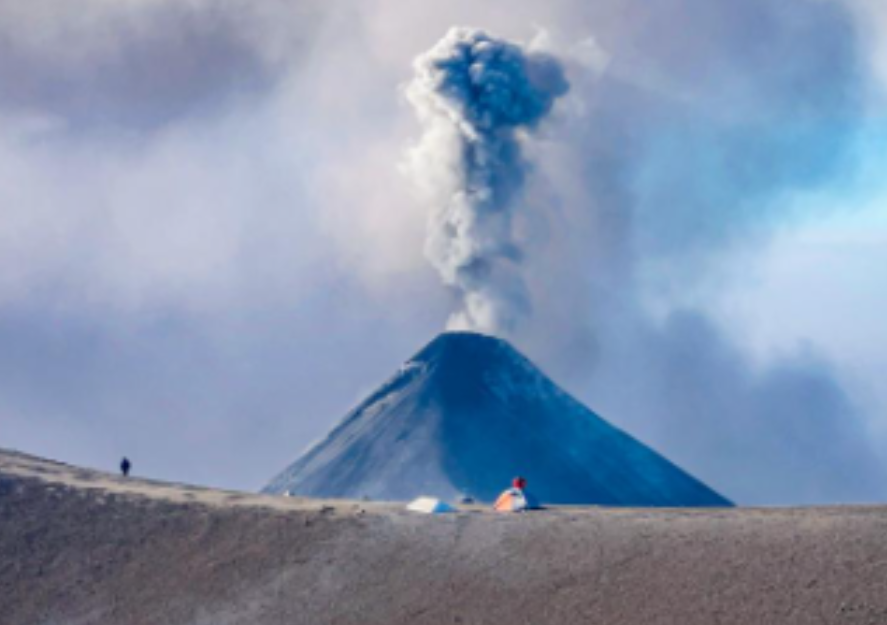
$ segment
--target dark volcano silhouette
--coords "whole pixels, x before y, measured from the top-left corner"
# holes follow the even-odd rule
[[[449,499],[465,494],[481,501],[492,501],[517,473],[528,478],[530,488],[543,503],[633,506],[728,506],[732,503],[649,448],[608,423],[566,393],[505,341],[474,333],[443,333],[402,366],[396,375],[346,416],[323,441],[311,448],[267,486],[264,492],[316,497],[407,500],[422,494]]]

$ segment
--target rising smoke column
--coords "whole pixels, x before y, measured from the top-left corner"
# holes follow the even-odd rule
[[[451,316],[448,327],[499,333],[511,331],[530,306],[528,292],[520,272],[521,248],[514,231],[514,218],[522,203],[522,190],[528,167],[521,147],[550,111],[556,99],[566,93],[569,87],[560,63],[553,57],[492,36],[480,30],[454,27],[429,51],[414,61],[415,76],[405,92],[425,130],[422,138],[410,155],[409,170],[434,207],[430,218],[425,254],[441,275],[443,282],[455,289],[462,299],[461,309]]]

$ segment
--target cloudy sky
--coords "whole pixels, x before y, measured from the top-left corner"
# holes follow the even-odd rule
[[[300,0],[0,0],[0,446],[110,470],[127,453],[138,473],[165,479],[256,490],[443,327],[459,303],[423,255],[430,207],[404,165],[424,132],[406,95],[415,60],[456,24],[480,28],[560,58],[571,86],[522,149],[531,167],[521,193],[517,231],[531,310],[507,337],[586,404],[742,504],[884,501],[887,491],[887,247],[887,13],[878,0],[510,0],[506,1]]]

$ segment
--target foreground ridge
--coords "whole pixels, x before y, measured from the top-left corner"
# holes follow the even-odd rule
[[[410,624],[520,622],[556,625],[663,623],[736,625],[882,622],[887,611],[887,586],[880,563],[887,561],[887,507],[776,509],[614,509],[567,507],[516,515],[499,515],[476,508],[442,516],[413,515],[397,505],[260,496],[113,476],[0,450],[0,621],[5,625],[64,624],[125,625],[249,623],[253,625]]]

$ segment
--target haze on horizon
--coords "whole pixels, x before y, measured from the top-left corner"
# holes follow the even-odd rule
[[[405,94],[417,59],[456,25],[477,28],[560,59],[570,86],[522,147],[530,168],[520,190],[520,266],[531,309],[505,336],[585,404],[740,504],[887,501],[887,337],[881,317],[887,298],[887,10],[876,0],[668,0],[652,5],[642,0],[462,1],[423,3],[339,0],[288,2],[136,0],[0,0],[0,446],[108,470],[126,453],[141,476],[257,490],[444,327],[459,303],[424,256],[428,208],[409,173],[408,156],[424,132]]]

